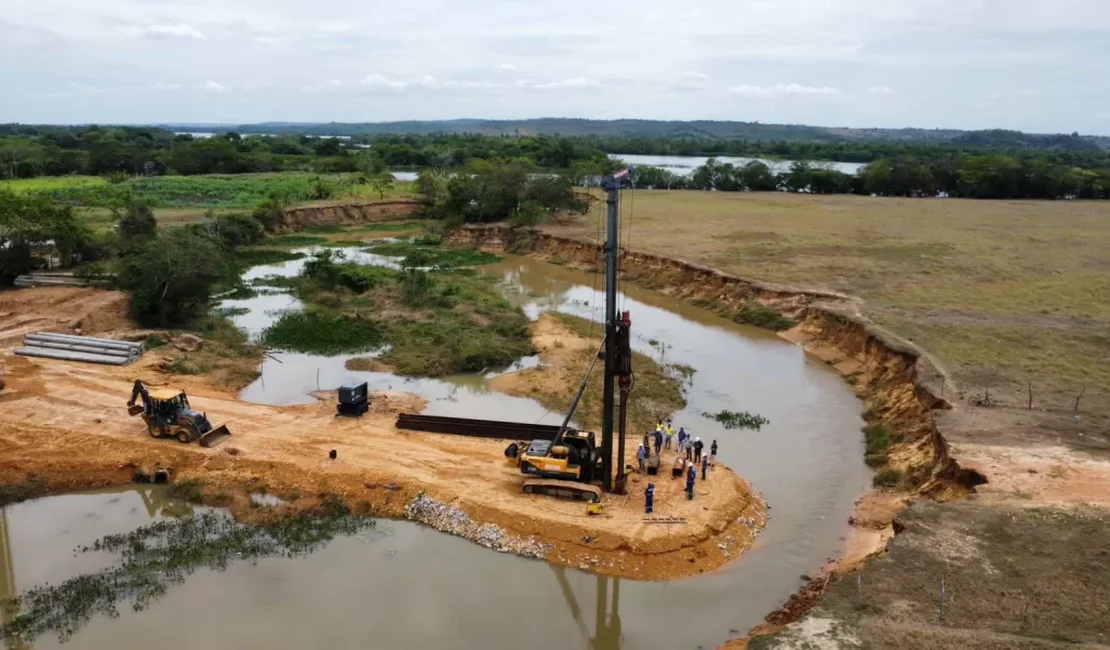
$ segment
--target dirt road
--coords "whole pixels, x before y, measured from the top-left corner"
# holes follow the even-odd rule
[[[206,482],[209,492],[242,495],[263,485],[271,493],[289,498],[329,492],[339,494],[352,505],[369,503],[372,513],[400,517],[406,504],[419,493],[460,506],[475,522],[494,523],[513,536],[551,544],[550,560],[573,566],[588,566],[601,573],[649,579],[683,576],[711,570],[738,555],[762,526],[766,510],[745,481],[721,466],[699,488],[697,501],[685,501],[679,481],[657,480],[656,515],[685,518],[682,526],[644,523],[640,483],[633,479],[631,496],[606,496],[604,516],[587,517],[584,504],[522,494],[520,472],[503,458],[504,442],[396,430],[394,423],[398,412],[420,412],[423,400],[408,393],[373,393],[371,412],[360,419],[337,418],[331,400],[305,406],[276,407],[242,402],[233,394],[198,381],[159,372],[160,353],[152,350],[137,364],[121,368],[17,357],[4,350],[0,356],[6,363],[8,389],[0,393],[0,485],[25,482],[32,477],[44,478],[54,492],[128,482],[135,469],[171,468],[177,481],[196,477]],[[149,437],[140,418],[128,418],[125,404],[136,377],[150,384],[185,388],[195,409],[205,412],[214,424],[227,423],[234,437],[213,450]],[[726,551],[717,546],[731,536]],[[339,458],[328,460],[333,448]]]

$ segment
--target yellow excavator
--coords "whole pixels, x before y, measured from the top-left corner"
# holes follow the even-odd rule
[[[140,415],[147,425],[149,436],[156,438],[172,437],[183,443],[198,441],[202,447],[214,447],[231,436],[226,424],[213,428],[206,415],[191,409],[185,392],[179,389],[157,388],[148,390],[141,380],[136,380],[130,398],[127,403],[129,416]],[[140,397],[142,401],[141,405],[135,404]]]
[[[523,490],[527,493],[543,494],[560,497],[593,501],[600,498],[601,490],[596,486],[591,484],[601,472],[602,458],[593,432],[581,431],[563,426],[554,440],[539,440],[511,443],[504,453],[527,477],[523,484]]]

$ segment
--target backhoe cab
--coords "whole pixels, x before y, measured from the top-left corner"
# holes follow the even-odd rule
[[[191,409],[186,394],[180,389],[157,388],[148,390],[141,380],[136,380],[130,399],[127,403],[130,416],[141,415],[143,420],[147,425],[149,435],[155,438],[172,437],[183,443],[198,441],[202,447],[213,447],[231,436],[226,424],[214,429],[206,415]],[[142,405],[135,404],[141,397]]]

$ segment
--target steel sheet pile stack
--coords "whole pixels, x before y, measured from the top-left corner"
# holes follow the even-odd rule
[[[144,349],[141,343],[55,333],[40,332],[24,335],[24,346],[16,349],[15,353],[21,355],[113,365],[127,365],[142,356]]]

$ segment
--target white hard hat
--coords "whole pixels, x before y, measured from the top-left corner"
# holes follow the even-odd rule
[[[696,441],[700,441],[700,437],[696,437],[695,440]]]

